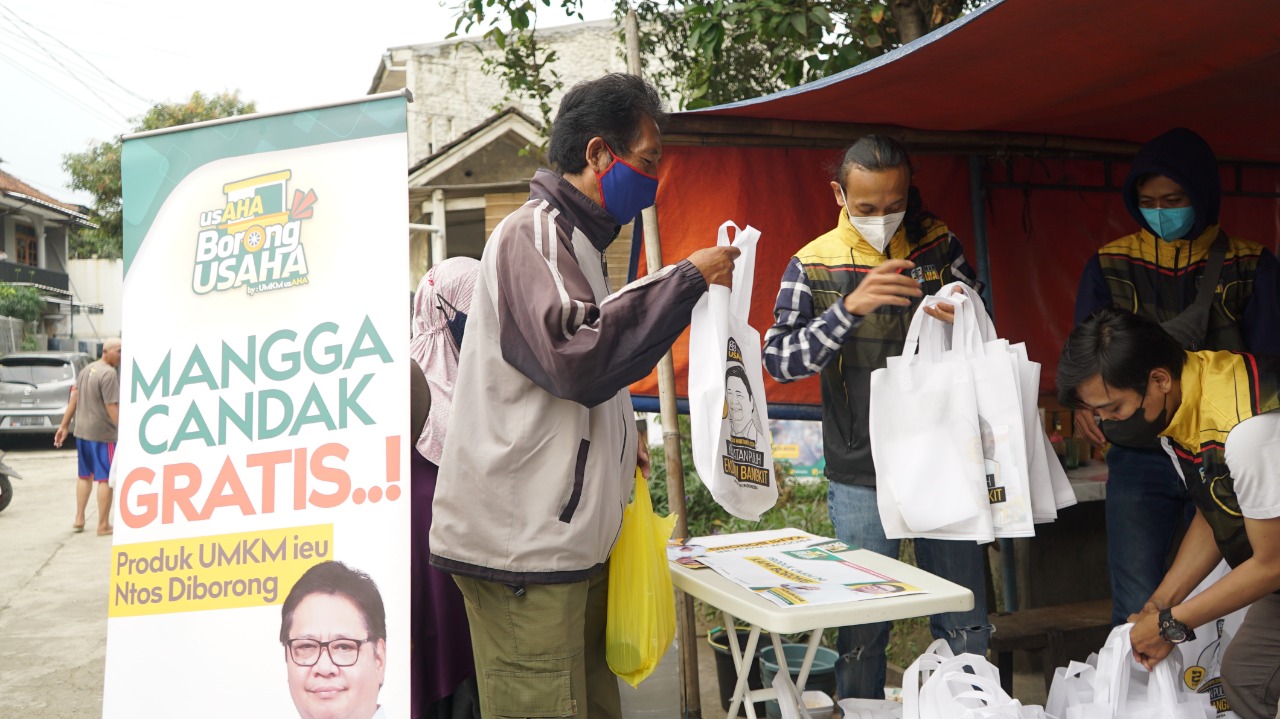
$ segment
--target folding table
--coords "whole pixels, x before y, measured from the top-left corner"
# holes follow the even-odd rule
[[[669,562],[674,586],[722,611],[730,650],[738,676],[727,717],[734,719],[744,700],[748,716],[755,719],[754,702],[777,698],[773,689],[747,690],[747,682],[750,665],[746,658],[755,655],[760,631],[770,632],[780,671],[789,671],[780,635],[812,632],[796,683],[800,692],[804,689],[823,630],[827,628],[886,621],[972,609],[975,601],[970,590],[889,557],[859,549],[839,553],[851,562],[925,590],[925,594],[891,596],[831,605],[782,607],[727,579],[711,568],[693,569]],[[740,647],[735,627],[740,619],[751,627],[745,648]]]

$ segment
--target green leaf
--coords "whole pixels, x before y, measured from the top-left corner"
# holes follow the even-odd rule
[[[810,17],[816,23],[827,29],[833,28],[833,23],[830,15],[826,9],[820,5],[815,5],[810,11]]]
[[[869,16],[872,22],[876,24],[880,24],[884,17],[886,8],[882,5],[878,5],[872,9]]]
[[[807,22],[804,15],[800,14],[793,14],[789,16],[791,25],[801,37],[807,36]]]
[[[884,43],[882,38],[878,33],[872,32],[864,36],[864,42],[868,47],[875,48],[879,47]]]
[[[506,34],[500,29],[496,28],[491,31],[492,39],[500,50],[505,50],[506,46]]]

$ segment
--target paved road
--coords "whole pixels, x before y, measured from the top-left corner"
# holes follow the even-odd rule
[[[52,450],[51,437],[5,442],[6,460],[24,479],[14,480],[15,498],[0,515],[0,717],[31,719],[97,719],[101,713],[111,537],[97,537],[93,530],[97,520],[95,503],[91,500],[87,533],[73,533],[76,457],[73,450]]]

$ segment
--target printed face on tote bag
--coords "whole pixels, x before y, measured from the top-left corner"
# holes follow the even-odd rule
[[[728,435],[722,461],[724,471],[738,481],[768,487],[769,479],[769,469],[765,464],[765,456],[760,447],[765,438],[750,382],[742,361],[742,353],[736,340],[731,337],[727,340],[725,382],[725,409],[722,419],[728,421]]]

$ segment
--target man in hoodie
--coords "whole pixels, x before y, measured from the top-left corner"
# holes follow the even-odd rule
[[[1228,235],[1219,224],[1220,180],[1216,159],[1209,145],[1191,129],[1175,128],[1146,143],[1136,156],[1123,188],[1123,202],[1140,229],[1104,246],[1087,262],[1076,299],[1075,320],[1077,326],[1097,310],[1109,307],[1129,311],[1160,323],[1185,349],[1280,354],[1280,303],[1277,292],[1277,258],[1257,243]],[[1114,624],[1119,624],[1141,609],[1163,578],[1174,535],[1189,522],[1194,510],[1187,490],[1166,453],[1156,444],[1129,435],[1124,427],[1108,422],[1098,424],[1092,409],[1076,411],[1076,432],[1099,447],[1109,441],[1106,516]]]
[[[707,247],[611,294],[602,255],[622,226],[655,201],[664,111],[654,88],[633,75],[612,74],[574,86],[564,97],[551,131],[548,154],[560,173],[540,170],[531,181],[530,201],[503,220],[486,244],[470,307],[438,478],[429,539],[432,565],[454,575],[466,602],[484,718],[548,716],[611,719],[621,715],[617,680],[606,662],[604,637],[608,589],[607,565],[641,452],[627,386],[648,374],[690,321],[691,310],[710,284],[730,285],[737,248]]]

